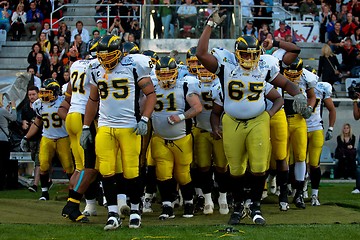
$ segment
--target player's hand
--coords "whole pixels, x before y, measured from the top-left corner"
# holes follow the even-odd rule
[[[222,15],[220,18],[219,11],[219,5],[217,5],[217,6],[210,16],[208,18],[205,24],[211,26],[209,27],[215,28],[220,25],[221,25],[224,20],[226,17],[226,15]],[[212,24],[210,23],[211,21],[213,22]]]
[[[80,145],[81,145],[83,149],[87,149],[87,148],[89,144],[93,144],[94,141],[92,135],[90,131],[90,128],[84,128],[83,127],[82,132],[80,139]]]
[[[294,96],[293,109],[296,113],[302,114],[302,113],[307,107],[307,98],[302,94],[300,93]]]
[[[268,50],[272,48],[273,46],[273,40],[269,39],[265,39],[262,44],[262,45],[265,50]]]
[[[325,140],[326,141],[330,140],[331,138],[332,140],[333,134],[333,130],[329,129],[328,129],[326,133]]]
[[[139,135],[143,136],[147,134],[148,128],[148,119],[143,117],[142,117],[140,121],[139,121],[134,129],[134,132],[137,134],[135,135]]]
[[[172,115],[168,117],[167,120],[170,125],[173,125],[181,121],[180,117],[177,115]]]
[[[310,118],[313,111],[313,108],[310,106],[309,106],[305,108],[301,114],[302,115],[304,119],[306,119]]]
[[[26,137],[22,138],[22,139],[20,143],[20,147],[23,152],[28,152],[29,150],[29,146],[28,141]]]
[[[213,129],[212,133],[210,135],[214,138],[212,139],[216,140],[222,139],[222,130],[219,128],[215,128],[217,129]]]

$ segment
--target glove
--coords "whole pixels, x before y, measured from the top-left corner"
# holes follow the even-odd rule
[[[82,132],[80,139],[80,145],[81,145],[83,149],[87,149],[88,145],[89,144],[93,144],[94,140],[93,141],[93,137],[90,131],[90,128],[84,128],[83,127]]]
[[[222,15],[220,18],[219,11],[219,6],[217,6],[215,10],[213,12],[207,19],[205,25],[209,25],[210,27],[215,28],[220,25],[224,20],[226,17],[226,15]]]
[[[20,143],[20,147],[23,152],[28,152],[29,150],[29,146],[28,141],[26,137],[22,138]]]
[[[333,130],[329,128],[326,133],[325,137],[325,141],[327,141],[331,139],[332,139],[333,135]]]
[[[313,108],[310,106],[306,107],[302,112],[301,115],[302,115],[304,119],[306,119],[310,118],[313,111]]]
[[[140,121],[139,121],[134,129],[134,132],[137,134],[135,135],[139,135],[143,136],[147,134],[148,128],[148,118],[144,116],[142,116]]]
[[[296,113],[302,114],[302,112],[304,112],[307,107],[307,98],[301,93],[294,96],[293,109]]]

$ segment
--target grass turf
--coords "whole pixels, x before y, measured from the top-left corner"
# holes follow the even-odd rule
[[[223,238],[246,239],[354,239],[360,239],[360,195],[350,194],[353,184],[338,184],[328,183],[320,185],[320,200],[322,205],[318,207],[311,207],[308,201],[306,210],[297,209],[292,203],[288,212],[279,212],[275,196],[271,196],[264,200],[262,207],[263,214],[267,221],[267,226],[263,227],[254,226],[249,218],[243,220],[241,225],[234,227],[235,232],[225,232],[229,215],[220,215],[216,208],[213,215],[205,216],[200,214],[190,219],[181,218],[182,208],[176,209],[176,219],[161,221],[157,219],[160,212],[160,204],[153,204],[155,213],[144,214],[142,218],[142,228],[137,230],[127,229],[128,219],[124,220],[122,229],[112,232],[104,232],[103,228],[107,214],[106,209],[98,206],[98,216],[90,218],[91,222],[87,224],[77,224],[61,217],[61,210],[65,203],[67,192],[65,185],[58,185],[50,191],[51,200],[46,202],[38,201],[39,194],[30,193],[26,189],[0,192],[0,239],[127,239],[212,239]]]

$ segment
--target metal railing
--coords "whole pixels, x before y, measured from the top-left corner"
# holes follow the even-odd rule
[[[50,21],[51,29],[57,30],[54,26],[62,21],[71,20],[75,18],[82,19],[107,19],[107,30],[109,30],[111,20],[117,16],[111,16],[111,7],[120,6],[117,4],[64,4],[50,13]],[[154,11],[156,12],[159,7],[169,6],[164,4],[126,4],[127,7],[135,6],[139,7],[139,16],[120,16],[121,19],[125,19],[138,17],[142,32],[142,38],[147,39],[152,38],[151,34],[154,30]],[[282,18],[274,16],[272,17],[248,17],[242,15],[242,7],[239,0],[232,5],[220,5],[219,8],[227,8],[231,9],[230,29],[229,30],[228,38],[235,38],[240,35],[243,26],[244,19],[260,19],[283,20]],[[61,11],[68,10],[72,8],[76,9],[79,8],[89,8],[93,9],[98,6],[106,7],[106,16],[99,16],[95,15],[95,10],[93,15],[63,15],[60,19],[55,19],[53,16]],[[199,37],[202,31],[207,16],[204,12],[207,10],[214,10],[215,6],[210,7],[209,5],[194,5],[197,9],[197,17],[198,17],[195,37]],[[271,8],[284,13],[287,19],[290,19],[290,28],[294,19],[293,14],[286,10],[281,6],[276,5],[274,6],[250,5],[252,6],[243,6],[249,8]],[[218,38],[223,38],[224,27],[220,28]],[[179,26],[175,27],[175,39],[179,34]],[[181,5],[172,4],[171,7],[177,8],[181,6]],[[180,22],[175,22],[177,26]]]

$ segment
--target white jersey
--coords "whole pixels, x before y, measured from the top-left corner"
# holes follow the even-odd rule
[[[68,134],[65,128],[65,124],[63,120],[57,114],[59,107],[63,101],[65,97],[63,96],[59,96],[55,101],[51,102],[44,102],[40,99],[37,99],[33,104],[33,109],[38,117],[39,117],[43,120],[42,136],[46,137],[50,139],[56,139],[63,138],[68,136]]]
[[[176,65],[178,66],[178,79],[181,79],[186,76],[190,75],[191,76],[195,76],[193,75],[189,72],[188,67],[187,65],[180,64]]]
[[[261,55],[257,68],[251,71],[244,71],[239,65],[234,54],[226,50],[218,48],[214,48],[211,53],[216,57],[219,65],[218,74],[222,87],[224,85],[223,93],[224,91],[224,110],[226,114],[238,119],[247,119],[256,117],[265,111],[265,82],[271,82],[279,73],[279,69],[278,60],[274,57],[270,55]]]
[[[196,94],[200,96],[201,93],[199,80],[191,76],[187,76],[183,78],[178,78],[174,87],[167,89],[161,88],[158,83],[157,79],[153,79],[155,90],[157,96],[157,100],[152,117],[152,122],[154,129],[155,134],[167,140],[175,140],[184,137],[191,132],[192,123],[192,119],[187,119],[173,125],[170,125],[167,120],[168,116],[175,115],[184,114],[188,110],[187,108],[189,107],[186,101],[186,97],[191,94]]]
[[[200,100],[203,107],[203,109],[201,113],[196,116],[196,125],[199,129],[200,128],[209,132],[213,131],[212,130],[210,122],[210,117],[212,109],[212,93],[211,95],[212,86],[217,85],[215,84],[219,82],[219,79],[217,78],[211,82],[201,82],[201,91]]]
[[[72,91],[71,100],[71,105],[69,109],[69,113],[76,112],[83,114],[85,114],[85,110],[86,106],[90,93],[90,89],[91,69],[98,66],[100,64],[97,58],[90,60],[79,60],[73,63],[70,69],[70,78]]]
[[[220,106],[224,106],[223,105],[224,100],[222,88],[220,82],[221,81],[215,81],[211,87],[210,94],[214,103],[215,103]]]
[[[149,77],[152,69],[152,64],[149,64],[149,57],[139,54],[131,54],[121,59],[121,62],[112,70],[108,72],[100,65],[91,71],[91,79],[90,83],[98,87],[100,96],[99,115],[98,127],[105,126],[116,128],[135,128],[140,117],[139,100],[140,89],[137,84],[142,78]]]
[[[298,82],[298,88],[299,86],[301,92],[307,97],[306,92],[306,90],[308,90],[315,87],[318,82],[318,76],[312,73],[304,68],[302,73]],[[295,112],[293,109],[292,105],[294,97],[285,92],[284,93],[284,101],[285,111],[287,115],[291,115],[296,113]]]
[[[331,98],[332,92],[332,87],[329,83],[325,82],[318,82],[315,88],[316,102],[313,113],[312,114],[310,118],[306,119],[307,126],[308,132],[310,132],[323,129],[322,118],[322,105],[324,100],[330,98]]]

